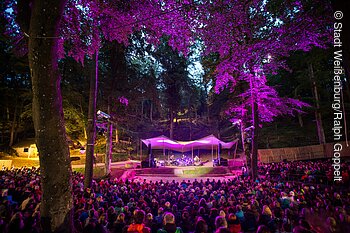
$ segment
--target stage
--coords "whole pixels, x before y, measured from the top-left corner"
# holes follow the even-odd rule
[[[213,162],[208,162],[201,166],[160,166],[153,168],[141,168],[141,160],[131,160],[111,163],[111,177],[124,180],[138,180],[142,181],[145,179],[149,181],[173,181],[171,180],[181,181],[185,179],[193,181],[194,180],[219,179],[223,180],[232,179],[237,176],[241,175],[242,170],[241,169],[244,160],[237,159],[233,160],[229,160],[229,166],[213,166]],[[103,163],[97,163],[93,166],[96,167],[103,168],[105,164]],[[83,168],[86,166],[83,164],[79,165],[72,165],[73,168]]]
[[[188,180],[196,180],[219,179],[223,180],[232,179],[242,174],[242,170],[241,168],[243,163],[241,160],[237,161],[232,161],[228,162],[233,166],[213,166],[213,162],[207,162],[200,166],[159,166],[151,168],[142,168],[140,161],[132,161],[125,161],[125,168],[129,168],[125,172],[121,178],[124,180],[138,180],[142,181],[145,179],[151,181],[161,181],[159,180],[168,181],[173,181],[171,180],[181,181],[185,179]]]

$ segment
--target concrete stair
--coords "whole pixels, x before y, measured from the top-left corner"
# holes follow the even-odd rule
[[[231,167],[159,167],[157,168],[149,168],[135,169],[135,176],[140,177],[180,177],[178,176],[185,177],[220,177],[231,176],[235,175],[230,168]]]

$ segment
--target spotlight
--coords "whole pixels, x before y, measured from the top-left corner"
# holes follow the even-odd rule
[[[112,117],[110,115],[100,110],[98,110],[97,113],[98,117],[106,119],[110,119]]]

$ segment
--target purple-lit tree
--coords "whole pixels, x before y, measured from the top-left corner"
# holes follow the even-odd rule
[[[71,232],[72,228],[72,212],[73,208],[71,178],[71,168],[68,145],[63,117],[62,100],[61,96],[60,83],[61,77],[58,68],[59,27],[63,13],[66,0],[52,1],[36,0],[38,1],[18,1],[18,6],[13,5],[11,9],[18,15],[16,19],[21,28],[15,27],[15,31],[19,29],[26,35],[25,40],[28,44],[28,55],[32,81],[33,99],[33,119],[37,144],[39,153],[42,190],[43,192],[40,211],[42,228],[44,232]]]
[[[258,142],[252,140],[257,140],[257,130],[261,127],[263,122],[272,122],[277,116],[286,115],[291,115],[293,116],[298,113],[302,113],[302,109],[309,106],[309,105],[298,100],[286,97],[280,97],[277,91],[272,87],[267,85],[266,77],[262,74],[256,74],[250,78],[251,82],[249,84],[247,89],[240,94],[237,94],[235,101],[228,104],[228,108],[225,112],[228,116],[232,117],[233,121],[239,120],[241,128],[243,147],[246,156],[248,168],[254,169],[252,162],[254,162],[252,156],[252,151],[254,144]],[[249,138],[245,137],[245,134],[249,135]],[[243,130],[247,127],[246,131]]]
[[[276,116],[283,114],[293,114],[295,110],[300,110],[304,104],[296,100],[280,98],[275,90],[267,85],[265,75],[274,74],[278,69],[287,68],[283,59],[293,51],[300,50],[309,51],[313,46],[324,47],[329,43],[331,34],[328,27],[331,21],[329,1],[303,1],[299,0],[281,1],[263,1],[253,0],[249,1],[225,1],[205,2],[197,8],[207,13],[197,15],[203,23],[198,30],[205,45],[205,54],[215,53],[219,55],[219,64],[216,68],[216,82],[215,91],[218,93],[228,87],[232,93],[237,82],[246,82],[249,87],[246,92],[240,95],[242,101],[239,106],[231,106],[227,113],[239,113],[241,119],[245,119],[248,112],[251,116],[246,123],[252,125],[252,145],[251,153],[252,161],[251,165],[253,178],[257,177],[257,146],[259,121],[270,121]]]
[[[197,37],[205,43],[205,54],[216,53],[220,54],[220,63],[217,68],[216,89],[219,93],[231,83],[241,80],[249,83],[250,103],[253,126],[258,129],[259,104],[263,104],[259,98],[258,90],[267,88],[263,76],[285,66],[280,57],[288,56],[289,52],[300,49],[307,50],[314,46],[323,46],[324,42],[323,32],[328,19],[316,16],[328,16],[327,12],[320,12],[318,6],[324,6],[325,1],[274,1],[252,0],[248,1],[232,0],[208,1],[173,0],[155,1],[113,1],[73,0],[49,1],[41,0],[29,1],[19,0],[17,5],[12,7],[21,28],[15,27],[15,35],[18,31],[25,32],[29,46],[28,51],[33,87],[33,119],[35,126],[37,144],[39,151],[43,193],[41,208],[42,223],[44,232],[73,232],[71,213],[72,208],[71,183],[71,171],[68,146],[64,126],[60,85],[60,77],[57,60],[65,55],[63,44],[67,44],[67,54],[82,63],[87,55],[91,57],[98,51],[102,39],[127,44],[129,35],[136,31],[144,31],[149,43],[158,45],[163,34],[169,36],[169,45],[186,56],[189,47]],[[255,132],[253,140],[253,170],[256,169],[257,145],[257,133]],[[273,97],[278,98],[274,93]]]
[[[180,32],[184,35],[189,35],[191,32],[190,20],[181,9],[187,5],[174,1],[165,1],[161,3],[154,1],[147,2],[141,1],[118,2],[112,1],[99,2],[86,0],[80,1],[69,1],[63,19],[61,30],[61,34],[70,42],[71,46],[68,54],[83,64],[86,55],[96,57],[101,43],[102,38],[109,41],[115,41],[119,44],[129,45],[129,37],[133,32],[141,30],[145,32],[148,42],[156,45],[160,43],[160,38],[165,34],[169,36],[169,44],[183,53],[187,53],[187,49],[190,43],[190,37],[186,36],[182,37],[178,37]],[[88,138],[86,154],[85,177],[84,185],[87,187],[91,186],[93,171],[93,160],[94,148],[95,128],[93,124],[95,122],[94,113],[96,109],[92,103],[96,103],[96,98],[95,94],[97,85],[97,67],[95,78],[91,82],[90,92],[88,122]],[[177,23],[175,29],[173,23]],[[95,61],[96,67],[99,61]],[[60,54],[64,54],[62,49]],[[151,13],[151,18],[148,14]]]
[[[190,19],[182,10],[190,3],[186,2],[182,3],[174,0],[164,1],[104,1],[76,0],[48,1],[41,0],[31,1],[23,1],[8,1],[9,11],[5,12],[13,29],[10,33],[14,36],[16,41],[23,41],[28,43],[28,53],[32,79],[33,99],[33,118],[36,135],[36,141],[40,155],[40,163],[43,193],[41,207],[41,221],[44,232],[73,232],[72,208],[71,170],[68,145],[64,125],[60,84],[61,78],[58,69],[58,59],[65,57],[64,43],[68,45],[68,55],[83,63],[86,55],[92,57],[98,51],[102,38],[111,41],[115,40],[121,43],[128,44],[128,36],[135,31],[143,30],[147,31],[147,38],[150,43],[158,44],[161,37],[166,33],[169,37],[169,44],[183,53],[187,53],[186,49],[190,43],[193,25]],[[18,25],[13,22],[15,18]]]

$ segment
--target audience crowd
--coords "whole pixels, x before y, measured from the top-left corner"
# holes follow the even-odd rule
[[[326,184],[320,181],[319,175],[327,175],[329,162],[316,162],[300,162],[278,163],[260,165],[259,170],[263,174],[259,179],[252,181],[244,175],[231,179],[186,180],[180,181],[173,180],[169,182],[146,180],[129,180],[123,181],[118,179],[94,180],[91,188],[83,188],[83,174],[73,173],[74,224],[76,232],[91,233],[232,233],[246,232],[273,233],[291,232],[296,233],[329,233],[338,232],[343,233],[350,232],[350,196],[349,183]],[[9,233],[35,233],[40,232],[40,205],[41,191],[39,170],[35,168],[23,168],[0,171],[1,202],[0,207],[0,232]],[[293,174],[300,178],[288,181],[287,176]],[[344,166],[343,171],[348,173],[349,167]]]

